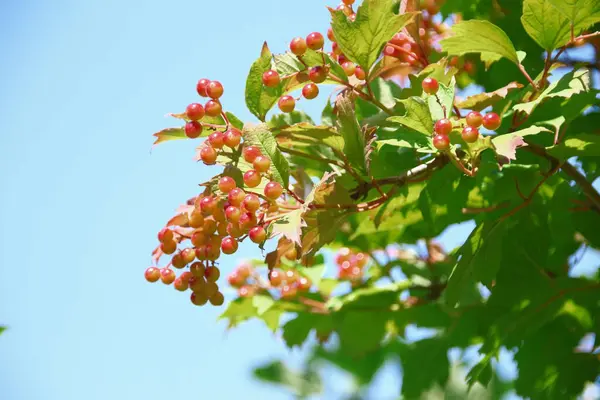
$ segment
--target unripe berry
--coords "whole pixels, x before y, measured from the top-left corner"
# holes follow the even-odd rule
[[[342,67],[344,71],[347,76],[353,76],[356,70],[356,66],[354,63],[347,61],[342,64]]]
[[[295,297],[297,294],[297,290],[295,286],[290,285],[286,285],[282,287],[281,292],[281,297],[287,299]]]
[[[238,224],[234,223],[228,223],[227,228],[227,232],[230,236],[234,238],[238,238],[242,236],[244,233],[240,228]]]
[[[439,150],[442,151],[448,150],[450,146],[450,141],[448,136],[446,135],[439,134],[434,137],[433,142],[434,147]]]
[[[484,127],[489,130],[495,130],[499,128],[501,124],[501,119],[498,114],[492,112],[485,115],[482,122]]]
[[[482,115],[478,112],[476,111],[472,111],[467,114],[466,119],[467,124],[472,127],[477,128],[482,125],[483,119]]]
[[[319,89],[317,85],[313,83],[308,83],[310,84],[305,85],[302,90],[302,95],[307,99],[313,99],[317,97],[319,93]]]
[[[223,253],[228,255],[233,254],[237,251],[238,247],[238,243],[234,238],[230,237],[224,237],[221,243],[221,249]]]
[[[256,291],[254,287],[249,285],[245,285],[238,290],[238,295],[245,298],[252,297],[255,293]]]
[[[160,271],[160,278],[163,283],[168,285],[172,283],[176,279],[176,275],[174,271],[172,269],[168,268],[162,268]]]
[[[449,135],[452,130],[452,122],[449,120],[444,118],[437,121],[434,128],[436,134],[441,135]]]
[[[220,149],[223,147],[224,143],[224,135],[221,131],[216,131],[209,135],[208,140],[209,145],[215,149]]]
[[[260,173],[255,170],[250,170],[246,172],[245,172],[243,176],[244,184],[248,187],[253,188],[259,185],[261,181],[261,178]]]
[[[334,41],[332,44],[332,53],[336,56],[342,55],[341,54],[341,49],[339,47],[338,43]]]
[[[205,291],[207,295],[209,298],[213,296],[214,294],[218,292],[219,289],[217,284],[214,282],[206,282]]]
[[[266,233],[265,229],[261,226],[256,226],[249,230],[249,237],[251,241],[258,244],[263,243],[266,239]]]
[[[177,290],[182,292],[187,290],[188,288],[188,283],[182,279],[181,278],[177,278],[174,282],[174,288]]]
[[[168,228],[165,227],[160,231],[158,235],[158,239],[161,243],[167,241],[172,241],[174,237],[173,232],[173,231]]]
[[[215,100],[210,100],[204,105],[205,110],[205,114],[211,117],[216,117],[220,115],[222,111],[222,107],[219,101]]]
[[[189,217],[188,221],[191,228],[199,228],[203,226],[204,222],[204,218],[201,212],[201,210],[198,210],[194,209],[194,210]]]
[[[205,113],[204,109],[202,105],[197,103],[192,103],[187,106],[186,110],[186,114],[189,119],[193,121],[199,120],[203,118],[205,114]]]
[[[163,252],[164,253],[169,255],[172,254],[176,251],[177,247],[177,243],[173,240],[169,241],[166,241],[162,243],[161,243],[160,247]]]
[[[220,292],[218,291],[209,298],[210,303],[214,306],[220,306],[224,304],[224,295]]]
[[[262,81],[265,86],[270,87],[277,87],[280,83],[280,77],[277,71],[273,70],[269,70],[265,72],[264,72],[262,76]]]
[[[295,108],[295,100],[292,96],[288,95],[283,95],[278,101],[278,106],[281,111],[285,113],[291,113]]]
[[[254,146],[250,145],[252,146],[245,146],[243,149],[242,154],[245,161],[249,163],[253,163],[256,158],[261,155],[262,155],[261,151],[258,147]]]
[[[159,280],[161,276],[160,270],[158,268],[154,267],[150,267],[148,268],[147,268],[144,275],[146,280],[149,282],[155,282]]]
[[[335,40],[334,34],[332,28],[330,28],[332,27],[328,28],[327,32],[327,36],[330,41],[334,42]]]
[[[185,134],[188,138],[193,139],[197,138],[201,135],[203,128],[201,124],[197,121],[191,121],[187,122],[184,129],[185,133]]]
[[[271,181],[265,186],[264,192],[265,196],[269,199],[274,200],[281,196],[282,192],[283,194],[283,189],[281,185],[277,182]]]
[[[213,147],[207,146],[203,146],[201,150],[200,151],[200,157],[204,164],[208,165],[212,165],[216,163],[216,160],[218,155],[216,151]]]
[[[325,81],[327,77],[327,71],[325,67],[321,66],[313,66],[309,71],[309,77],[312,82],[317,83],[321,83]]]
[[[290,43],[290,48],[291,52],[297,56],[301,56],[305,53],[307,49],[307,45],[305,39],[300,37],[299,37],[293,39]]]
[[[195,305],[197,306],[201,306],[205,305],[208,301],[208,298],[205,293],[195,292],[193,292],[190,297],[190,301]]]
[[[246,195],[242,203],[245,210],[249,212],[254,212],[258,210],[260,206],[260,200],[257,195],[253,194],[249,194],[247,195]]]
[[[180,269],[184,267],[186,265],[180,252],[177,254],[176,254],[172,257],[171,264],[174,268]]]
[[[227,176],[223,176],[225,177],[220,178],[218,185],[220,191],[227,194],[228,193],[235,188],[236,188],[236,184],[235,180],[231,177]]]
[[[229,192],[228,196],[228,200],[230,204],[230,205],[238,207],[240,206],[246,194],[245,193],[242,189],[238,188],[234,188]]]
[[[217,234],[222,237],[227,235],[227,224],[229,224],[225,221],[222,221],[217,224]]]
[[[466,126],[463,130],[461,135],[463,140],[468,143],[472,143],[476,142],[479,136],[479,132],[478,129],[470,126]]]
[[[221,97],[223,93],[224,90],[222,84],[218,81],[212,81],[207,85],[206,90],[207,96],[213,99],[217,99]]]
[[[224,140],[224,144],[229,147],[234,148],[238,146],[241,140],[241,134],[238,129],[233,128],[225,132]]]
[[[275,287],[279,287],[282,284],[283,280],[283,275],[281,271],[275,269],[270,272],[269,279],[271,286]]]
[[[297,259],[297,251],[295,247],[296,246],[294,246],[285,253],[284,256],[287,259],[293,261]]]
[[[180,253],[185,266],[186,265],[189,264],[195,260],[195,253],[193,249],[191,248],[185,248]]]
[[[310,49],[314,50],[318,50],[322,48],[324,44],[324,38],[322,34],[318,32],[311,32],[306,38],[306,44]]]
[[[211,219],[205,219],[203,230],[207,235],[213,235],[216,231],[217,226],[216,221],[215,221]]]
[[[189,281],[192,276],[193,276],[191,272],[189,271],[185,271],[180,274],[179,278],[187,284],[189,284]]]
[[[360,66],[356,66],[355,75],[355,77],[359,80],[365,80],[366,78],[366,74],[364,70]]]
[[[424,92],[428,94],[432,95],[437,93],[439,89],[439,85],[438,81],[432,78],[425,78],[422,83],[422,87]]]
[[[200,262],[195,262],[190,266],[190,270],[191,274],[195,277],[201,277],[203,282],[204,278],[205,270],[205,268],[204,264]]]
[[[236,223],[239,221],[241,214],[241,210],[238,208],[233,206],[229,206],[225,211],[225,213],[226,217],[229,222]]]
[[[270,159],[266,157],[261,155],[257,156],[253,162],[253,166],[255,170],[261,173],[267,172],[269,169],[271,164]]]
[[[193,232],[191,238],[191,242],[194,247],[199,247],[207,243],[208,237],[207,235],[202,228]]]
[[[205,273],[205,277],[208,283],[209,282],[215,282],[219,279],[220,275],[220,270],[216,267],[212,267],[206,268]]]
[[[207,87],[210,82],[210,80],[206,79],[203,78],[198,81],[196,88],[199,95],[203,97],[207,97],[208,96],[207,91]]]

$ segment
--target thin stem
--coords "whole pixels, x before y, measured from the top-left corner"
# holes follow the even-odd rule
[[[302,199],[298,196],[296,194],[292,189],[291,191],[288,187],[287,192],[290,196],[291,196],[298,202],[301,204],[303,204],[305,203],[303,199]]]
[[[534,91],[537,91],[537,86],[531,77],[525,69],[523,65],[519,63],[518,66],[519,69],[523,74],[528,81],[532,86]]]
[[[329,73],[329,79],[339,83],[356,92],[360,97],[367,101],[371,102],[385,112],[390,115],[394,115],[393,111],[388,108],[379,101],[373,96],[366,94],[360,90],[348,83],[343,81],[337,77]]]
[[[287,148],[281,147],[279,149],[283,152],[300,157],[314,160],[323,163],[335,165],[341,168],[346,169],[346,165],[337,160],[335,160],[310,154]]]

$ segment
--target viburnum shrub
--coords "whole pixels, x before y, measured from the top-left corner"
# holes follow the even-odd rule
[[[449,349],[478,345],[481,357],[470,365],[467,382],[488,385],[494,376],[493,361],[504,348],[512,351],[520,374],[513,386],[519,395],[534,398],[574,398],[600,371],[599,355],[577,346],[584,335],[600,333],[600,282],[597,276],[583,277],[572,272],[585,248],[600,248],[600,195],[592,183],[600,176],[600,119],[598,91],[592,87],[590,70],[598,68],[598,59],[576,63],[570,50],[582,45],[595,54],[600,50],[600,34],[589,30],[600,18],[597,2],[585,0],[503,0],[484,2],[366,0],[362,2],[346,1],[330,10],[331,26],[289,39],[289,51],[273,55],[265,42],[258,59],[250,66],[244,100],[259,122],[243,123],[229,111],[222,95],[236,93],[211,77],[197,81],[198,98],[176,117],[184,125],[157,132],[155,143],[188,138],[197,142],[196,160],[219,167],[219,174],[201,184],[203,191],[180,207],[159,233],[152,266],[145,271],[146,281],[166,283],[187,294],[194,305],[223,305],[226,284],[238,292],[222,316],[232,327],[251,318],[262,319],[273,332],[281,329],[287,346],[301,346],[312,331],[323,345],[335,337],[328,347],[317,347],[315,355],[350,371],[365,385],[388,357],[398,355],[404,371],[403,396],[418,397],[435,385],[445,386],[449,378]],[[474,226],[468,238],[454,249],[444,250],[436,239],[450,227],[468,221]],[[264,259],[249,261],[232,268],[240,242],[253,242]],[[300,109],[319,95],[325,104],[319,125]],[[424,340],[406,341],[408,326],[435,329]],[[336,267],[328,271],[325,264],[332,257]],[[418,253],[406,248],[417,244]]]

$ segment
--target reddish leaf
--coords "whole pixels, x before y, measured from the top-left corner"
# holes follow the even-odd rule
[[[160,131],[152,135],[157,138],[153,144],[154,146],[160,143],[168,141],[175,140],[187,139],[183,127],[176,128],[167,128]]]
[[[495,91],[486,93],[482,93],[472,96],[468,97],[464,100],[457,104],[457,107],[461,109],[470,109],[480,111],[488,107],[505,98],[511,90],[519,89],[523,87],[523,85],[517,82],[512,82],[507,85]]]
[[[542,132],[551,132],[546,128],[533,126],[528,128],[508,134],[497,136],[492,139],[492,142],[498,155],[505,157],[509,160],[516,160],[516,149],[526,144],[523,138],[525,136],[538,134]]]

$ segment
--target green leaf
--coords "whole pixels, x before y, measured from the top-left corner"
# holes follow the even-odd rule
[[[297,317],[287,322],[283,327],[283,338],[286,344],[289,348],[293,348],[296,346],[301,347],[308,337],[310,332],[313,328],[319,318],[324,318],[320,315],[307,313],[299,313]]]
[[[378,141],[376,143],[377,147],[380,148],[385,145],[397,147],[414,149],[419,150],[423,152],[429,152],[433,153],[438,151],[434,149],[432,142],[431,136],[426,136],[419,132],[414,131],[410,130],[406,130],[401,133],[401,138],[397,139],[390,139]]]
[[[421,133],[428,136],[431,136],[433,132],[433,125],[434,125],[430,111],[428,106],[423,99],[416,97],[411,97],[408,99],[400,101],[404,106],[406,110],[406,114],[403,116],[395,116],[388,118],[389,121],[396,122]]]
[[[166,128],[152,135],[157,138],[153,144],[154,146],[166,141],[177,140],[188,139],[185,134],[184,127],[179,127],[177,128]]]
[[[334,321],[334,325],[339,337],[341,348],[350,355],[360,356],[377,349],[385,335],[386,331],[386,323],[391,318],[391,313],[373,310],[369,311],[355,311],[339,312],[332,315]]]
[[[276,134],[277,139],[282,147],[299,146],[313,146],[316,144],[323,144],[336,150],[342,152],[344,148],[344,138],[332,127],[323,125],[317,126],[307,122],[302,122],[280,129]]]
[[[350,164],[359,171],[363,173],[366,173],[365,148],[366,144],[365,135],[358,122],[354,113],[354,106],[352,101],[348,95],[342,95],[337,98],[336,104],[338,111],[337,117],[338,131],[344,139],[344,153]]]
[[[271,69],[272,55],[268,47],[266,41],[263,45],[260,56],[252,65],[246,81],[245,96],[246,104],[249,110],[260,120],[264,122],[268,112],[273,106],[281,95],[283,91],[282,85],[276,88],[269,88],[263,85],[262,80],[263,73]]]
[[[332,17],[331,25],[337,42],[341,50],[346,57],[368,71],[380,55],[384,45],[401,29],[410,22],[417,13],[406,13],[399,15],[394,12],[395,0],[366,0],[358,8],[355,20],[351,21],[341,10],[330,9]]]
[[[311,117],[305,113],[301,111],[295,110],[294,112],[288,113],[277,114],[273,115],[268,123],[268,127],[272,130],[276,130],[280,128],[285,128],[295,124],[304,123],[314,124],[314,123]]]
[[[278,148],[277,143],[273,135],[269,130],[266,124],[252,125],[249,124],[245,125],[242,133],[245,144],[257,146],[261,151],[262,154],[270,159],[271,163],[269,172],[270,172],[272,179],[280,183],[284,188],[287,188],[289,183],[289,163]]]
[[[550,154],[558,158],[565,160],[571,157],[600,157],[600,135],[594,134],[580,134],[575,136],[566,138],[564,141],[557,145],[551,147],[547,149]]]
[[[409,344],[402,344],[399,351],[403,370],[402,393],[406,398],[419,398],[420,395],[436,383],[444,388],[449,376],[448,345],[445,339],[441,338],[431,338],[422,340]],[[426,365],[426,369],[422,368]]]
[[[550,132],[549,129],[537,126],[532,126],[512,133],[496,136],[491,139],[498,155],[504,156],[510,160],[516,160],[516,149],[526,144],[522,137],[530,135],[536,135],[542,132]]]
[[[234,327],[247,320],[254,317],[258,316],[256,307],[254,306],[252,298],[243,297],[245,298],[238,298],[230,302],[225,311],[220,315],[219,319],[227,319],[229,323],[228,327],[230,328]]]
[[[574,35],[578,35],[586,28],[600,21],[600,3],[596,0],[549,0],[552,5],[561,13],[567,17],[573,26]]]
[[[285,237],[296,243],[301,244],[302,228],[306,226],[306,223],[303,218],[304,209],[297,209],[285,214],[276,220],[271,224],[272,228],[272,234],[276,235],[280,234]]]
[[[296,268],[301,275],[309,279],[314,287],[319,287],[325,271],[326,267],[323,263],[322,265],[318,265],[310,267],[299,266]]]
[[[279,361],[275,361],[254,369],[253,374],[255,378],[261,381],[278,385],[284,387],[300,398],[305,398],[310,395],[319,395],[322,391],[322,384],[319,375],[310,369],[304,373],[292,371]]]
[[[331,74],[343,82],[348,82],[348,78],[340,64],[333,59],[327,53],[308,49],[301,57],[302,61],[292,53],[288,52],[274,56],[276,70],[283,76],[296,74],[301,71],[306,71],[308,67],[320,65],[327,65]],[[288,78],[283,81],[283,86],[287,92],[305,84],[294,75]],[[339,82],[328,77],[322,84],[339,84]]]
[[[456,104],[459,109],[467,109],[479,111],[494,105],[498,102],[506,98],[510,91],[524,87],[519,82],[512,82],[505,86],[492,92],[486,92],[471,96]]]
[[[541,47],[547,51],[551,51],[566,44],[570,39],[570,23],[567,17],[555,8],[550,0],[525,0],[523,4],[523,14],[521,18],[522,23],[529,36],[537,42]]]
[[[504,31],[495,25],[487,21],[477,20],[461,21],[452,27],[453,36],[440,41],[443,50],[450,55],[461,56],[466,54],[477,53],[481,54],[482,61],[488,64],[498,60],[503,57],[519,65],[518,57],[513,44]]]
[[[439,89],[436,96],[430,95],[426,95],[427,100],[430,112],[431,118],[436,121],[444,118],[448,118],[452,115],[455,91],[455,82],[453,79],[450,84],[447,86],[439,82]]]
[[[4,326],[0,326],[0,334],[2,334],[7,328]]]

